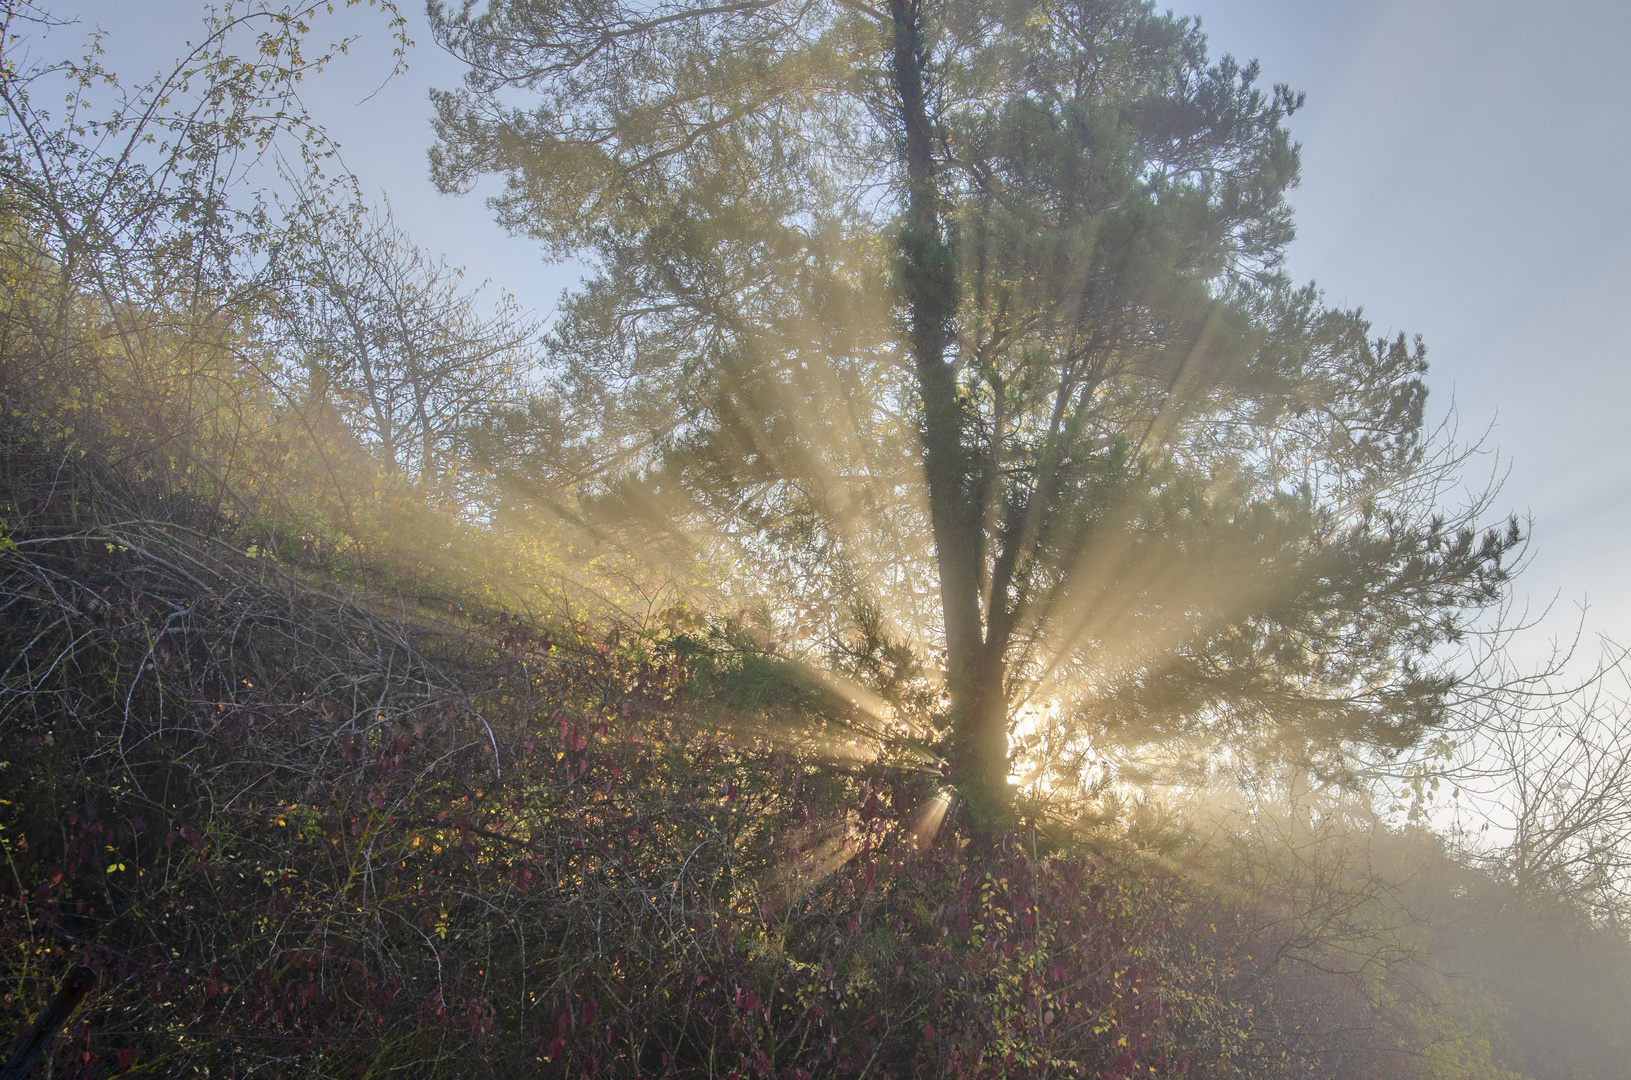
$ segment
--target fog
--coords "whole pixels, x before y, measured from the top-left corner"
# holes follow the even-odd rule
[[[1617,1010],[1631,989],[1631,666],[1631,573],[1617,556],[1631,506],[1618,414],[1629,390],[1627,88],[1615,77],[1631,14],[1601,5],[1197,3],[1215,68],[1198,63],[1191,28],[1122,0],[996,7],[958,0],[674,6],[545,3],[405,13],[406,52],[376,9],[317,13],[308,54],[354,33],[326,71],[292,82],[290,25],[265,12],[189,80],[105,123],[120,91],[95,70],[58,107],[56,58],[101,26],[101,63],[137,87],[199,31],[206,4],[63,2],[63,27],[10,0],[0,123],[0,653],[0,843],[5,1036],[34,1022],[48,1069],[322,1075],[782,1076],[1033,1075],[1619,1080],[1628,1040]]]

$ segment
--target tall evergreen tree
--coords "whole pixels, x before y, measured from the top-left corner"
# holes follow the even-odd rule
[[[1332,309],[1281,272],[1299,157],[1284,122],[1302,99],[1283,86],[1259,90],[1257,66],[1209,60],[1199,25],[1130,0],[755,0],[714,4],[597,0],[494,0],[431,10],[440,41],[471,65],[463,89],[438,93],[433,177],[447,191],[497,171],[508,183],[492,204],[502,224],[596,263],[595,277],[565,305],[554,336],[564,398],[582,410],[603,499],[656,511],[696,538],[731,544],[744,573],[819,616],[825,596],[881,604],[904,634],[944,656],[951,769],[980,821],[1003,819],[1023,705],[1048,718],[1029,757],[1065,776],[1115,740],[1172,749],[1219,743],[1334,770],[1351,747],[1407,747],[1444,718],[1458,687],[1442,656],[1478,610],[1500,599],[1520,535],[1515,523],[1480,534],[1474,516],[1435,508],[1453,468],[1425,425],[1421,344],[1373,338],[1361,312]]]

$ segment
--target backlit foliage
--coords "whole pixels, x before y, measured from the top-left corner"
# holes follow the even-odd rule
[[[99,985],[38,1069],[55,1077],[927,1077],[1578,1078],[1622,1075],[1631,959],[1607,908],[1617,818],[1601,793],[1525,804],[1526,845],[1491,874],[1471,868],[1425,831],[1389,831],[1351,788],[1336,801],[1230,806],[1230,828],[1176,804],[1021,799],[1011,829],[968,829],[937,741],[946,701],[924,658],[868,603],[776,610],[691,606],[718,582],[662,579],[609,555],[614,526],[523,484],[545,438],[551,467],[596,468],[593,444],[572,442],[603,397],[552,398],[525,384],[531,328],[482,306],[390,228],[329,191],[284,221],[233,187],[231,161],[296,134],[321,162],[322,139],[288,104],[312,10],[228,9],[192,60],[92,122],[95,64],[21,71],[11,62],[33,9],[13,2],[6,11],[0,185],[0,1033],[22,1030],[76,963],[95,970]],[[792,659],[770,630],[825,621],[828,673]],[[1595,784],[1611,744],[1584,759],[1553,755],[1542,774]],[[65,72],[75,95],[64,122],[30,103]],[[795,515],[757,522],[803,544],[821,531]],[[223,43],[247,29],[259,60],[238,60]],[[804,584],[826,572],[807,545]]]

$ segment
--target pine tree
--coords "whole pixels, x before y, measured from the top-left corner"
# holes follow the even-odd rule
[[[1353,748],[1400,749],[1442,722],[1458,691],[1444,652],[1479,611],[1501,598],[1521,536],[1515,522],[1480,533],[1475,509],[1453,515],[1436,508],[1456,459],[1426,424],[1421,343],[1374,338],[1361,312],[1333,309],[1282,273],[1299,154],[1284,125],[1302,99],[1283,86],[1260,90],[1257,65],[1209,59],[1200,26],[1134,0],[914,0],[698,4],[494,0],[485,10],[432,8],[438,39],[471,65],[463,89],[438,93],[433,177],[447,191],[502,172],[508,185],[491,203],[501,224],[595,263],[596,276],[565,304],[553,337],[563,399],[575,407],[602,466],[595,497],[664,519],[692,545],[724,545],[763,592],[819,621],[851,603],[882,605],[903,635],[944,656],[950,765],[979,822],[1003,821],[1018,758],[1069,777],[1112,743],[1179,752],[1221,746],[1335,772]],[[1014,744],[1024,707],[1046,717],[1036,741]]]

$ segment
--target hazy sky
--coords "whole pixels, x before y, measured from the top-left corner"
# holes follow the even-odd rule
[[[1430,350],[1432,401],[1440,410],[1454,401],[1468,436],[1494,423],[1489,441],[1510,469],[1500,505],[1534,517],[1535,561],[1519,582],[1518,594],[1541,607],[1558,595],[1551,630],[1572,629],[1580,602],[1590,598],[1587,629],[1631,641],[1631,458],[1624,415],[1631,398],[1631,209],[1625,178],[1631,162],[1631,85],[1624,77],[1623,43],[1631,29],[1631,5],[1604,0],[1323,3],[1306,0],[1200,0],[1194,3],[1217,51],[1261,59],[1267,80],[1289,82],[1309,95],[1292,126],[1304,149],[1302,186],[1295,195],[1300,233],[1289,258],[1295,276],[1315,279],[1333,300],[1363,306],[1378,328],[1423,334]]]
[[[1302,186],[1295,194],[1300,234],[1289,255],[1294,276],[1317,281],[1332,301],[1363,307],[1379,331],[1423,334],[1429,346],[1433,410],[1457,406],[1464,437],[1490,430],[1488,467],[1508,476],[1498,506],[1534,518],[1534,561],[1517,586],[1519,599],[1539,608],[1558,598],[1551,621],[1524,649],[1536,652],[1547,633],[1572,632],[1579,604],[1590,599],[1586,630],[1631,640],[1631,456],[1621,415],[1631,400],[1631,203],[1625,181],[1631,161],[1631,81],[1624,77],[1623,43],[1631,37],[1631,5],[1619,0],[1384,0],[1193,0],[1176,11],[1201,16],[1214,50],[1261,60],[1265,82],[1288,82],[1309,98],[1291,124],[1304,149]],[[389,69],[389,38],[378,19],[351,12],[342,21],[365,35],[341,69],[308,87],[305,103],[342,143],[345,161],[372,194],[384,193],[413,239],[514,292],[542,314],[577,273],[543,265],[532,243],[503,236],[477,197],[440,197],[427,182],[428,87],[454,85],[458,65],[434,48],[414,0],[405,0],[413,16],[411,70],[365,101]],[[158,68],[198,26],[203,0],[45,0],[54,13],[107,29],[108,64],[130,77]],[[56,34],[63,47],[81,31]]]

